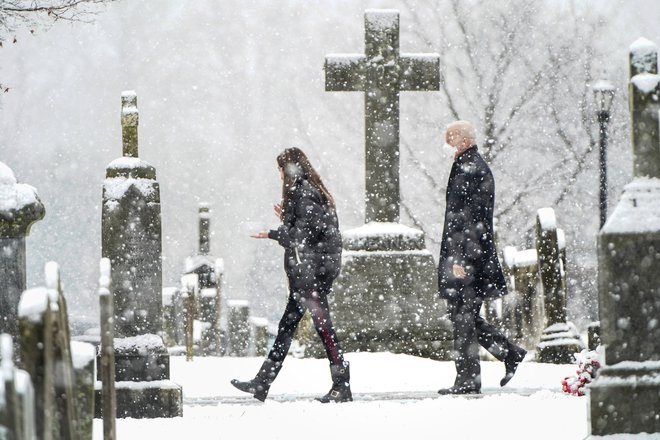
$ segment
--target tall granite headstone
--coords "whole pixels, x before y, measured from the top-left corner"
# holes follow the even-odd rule
[[[137,97],[134,91],[121,93],[122,110],[121,115],[123,156],[108,165],[103,186],[102,221],[102,256],[110,260],[112,268],[112,288],[115,328],[115,371],[118,417],[148,418],[181,416],[182,412],[182,391],[180,386],[169,381],[169,355],[161,337],[162,324],[162,248],[160,194],[155,168],[138,157],[138,121]],[[97,390],[97,400],[101,398],[99,386]]]
[[[543,288],[546,327],[541,336],[541,340],[537,347],[537,361],[548,363],[573,363],[575,359],[573,355],[580,352],[585,347],[574,324],[567,320],[566,306],[567,296],[565,278],[565,246],[563,233],[557,226],[555,211],[551,208],[542,208],[537,211],[536,234],[536,247],[538,259],[539,272]]]
[[[660,432],[660,296],[660,179],[660,128],[659,124],[660,96],[657,47],[648,40],[640,39],[631,45],[629,96],[633,158],[633,181],[625,186],[619,202],[598,235],[598,264],[599,310],[602,341],[605,347],[605,365],[591,386],[590,399],[591,435],[601,438],[622,434],[653,433],[657,437]]]
[[[365,15],[365,54],[328,56],[325,61],[326,91],[364,91],[365,107],[365,226],[344,232],[344,253],[341,274],[330,299],[338,334],[346,351],[392,351],[446,359],[451,326],[444,317],[444,304],[439,303],[437,296],[437,276],[433,258],[426,248],[422,231],[399,224],[400,195],[399,172],[399,99],[401,91],[430,91],[439,89],[439,57],[434,54],[400,54],[399,49],[399,13],[395,10],[366,10]]]
[[[15,344],[14,351],[16,357],[19,353],[17,343],[19,334],[17,310],[21,294],[26,288],[26,237],[29,233],[32,225],[44,217],[45,211],[36,191],[32,186],[18,183],[12,170],[0,161],[0,333],[6,333],[10,335]]]

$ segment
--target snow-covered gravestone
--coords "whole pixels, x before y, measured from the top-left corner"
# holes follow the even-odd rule
[[[544,302],[546,321],[546,327],[541,336],[541,340],[537,348],[537,358],[538,362],[557,363],[572,363],[574,359],[573,353],[578,353],[585,348],[574,325],[567,321],[566,304],[565,261],[562,257],[565,253],[565,240],[563,236],[563,231],[557,228],[555,214],[553,208],[542,208],[537,211],[536,234],[536,243],[539,271],[543,288]]]
[[[660,339],[660,236],[660,128],[659,124],[660,96],[657,46],[648,40],[640,39],[630,47],[630,80],[629,87],[633,156],[633,181],[625,186],[619,203],[601,230],[598,239],[599,285],[599,309],[602,341],[605,346],[605,365],[591,386],[590,411],[592,436],[604,436],[625,433],[660,433]]]
[[[451,328],[444,316],[444,307],[437,300],[437,276],[432,255],[425,247],[423,232],[399,224],[400,196],[399,169],[399,99],[401,91],[433,91],[439,89],[439,57],[435,54],[399,54],[399,13],[395,10],[366,10],[365,15],[365,54],[328,56],[325,61],[326,91],[364,91],[365,103],[365,226],[344,233],[344,255],[341,274],[335,285],[334,293],[330,298],[339,338],[347,351],[391,351],[443,358],[448,354],[443,351]]]
[[[29,233],[32,225],[44,217],[45,211],[35,189],[31,186],[18,183],[12,170],[0,161],[0,333],[8,333],[16,344],[19,336],[17,310],[21,294],[26,288],[26,237]],[[15,346],[14,354],[19,355],[18,347]]]
[[[221,347],[221,331],[220,327],[221,307],[221,294],[223,263],[222,259],[215,259],[210,254],[210,217],[211,211],[209,205],[203,202],[199,206],[199,248],[197,254],[187,258],[185,266],[185,274],[197,274],[197,290],[199,294],[197,298],[198,310],[198,319],[204,327],[201,336],[200,345],[201,353],[208,355],[220,355]]]
[[[21,355],[21,365],[30,375],[34,387],[35,405],[35,431],[37,439],[50,439],[57,426],[56,416],[57,412],[55,398],[53,340],[53,328],[51,306],[47,289],[40,287],[27,290],[22,294],[18,307]]]
[[[518,343],[527,349],[533,349],[538,342],[544,327],[545,318],[543,314],[543,299],[539,292],[538,258],[536,249],[527,249],[518,251],[515,247],[508,246],[504,250],[504,265],[505,273],[509,276],[513,288],[511,294],[504,298],[503,307],[504,322],[507,329]]]
[[[115,328],[115,372],[118,416],[139,418],[170,417],[180,416],[182,409],[182,394],[181,387],[169,381],[169,355],[160,335],[162,328],[162,248],[160,194],[155,168],[138,157],[138,119],[137,98],[135,91],[123,92],[121,97],[122,107],[121,115],[123,156],[108,165],[103,186],[102,221],[102,257],[110,259],[112,267],[112,288]]]

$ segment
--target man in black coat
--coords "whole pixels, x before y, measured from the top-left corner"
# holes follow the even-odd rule
[[[480,394],[481,382],[479,355],[479,343],[504,364],[506,372],[500,383],[503,387],[513,376],[519,363],[523,360],[526,351],[510,342],[503,333],[487,322],[479,314],[484,298],[499,297],[507,293],[506,283],[498,258],[493,237],[493,213],[495,188],[494,179],[490,169],[479,153],[475,140],[475,130],[472,124],[466,121],[457,121],[447,126],[445,148],[453,152],[454,160],[447,187],[445,218],[438,271],[439,295],[448,301],[448,308],[454,328],[454,357],[457,373],[453,387],[439,390],[439,394]]]

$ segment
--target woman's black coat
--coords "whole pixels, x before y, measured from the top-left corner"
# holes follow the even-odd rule
[[[490,169],[479,153],[476,145],[466,151],[454,161],[448,182],[446,200],[446,210],[438,270],[439,290],[440,296],[447,299],[456,299],[466,286],[473,287],[476,294],[485,297],[498,297],[507,293],[506,282],[498,259],[493,236],[493,217],[495,186],[494,178]],[[452,267],[455,263],[466,268],[467,277],[463,279],[458,279],[453,276]]]
[[[322,193],[305,179],[298,179],[290,190],[290,203],[285,207],[282,224],[278,229],[269,231],[269,238],[276,240],[285,248],[284,266],[290,285],[293,289],[302,290],[322,288],[328,288],[340,272],[341,262],[342,242],[336,212],[327,203]]]

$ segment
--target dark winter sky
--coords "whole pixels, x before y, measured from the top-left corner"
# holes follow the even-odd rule
[[[325,93],[323,82],[323,63],[326,53],[362,52],[364,8],[401,8],[401,49],[407,52],[433,52],[439,50],[434,39],[428,42],[415,33],[413,12],[422,17],[429,29],[446,25],[429,17],[435,1],[339,1],[197,0],[192,3],[172,0],[123,1],[107,6],[92,25],[58,23],[49,30],[38,29],[33,36],[26,29],[16,32],[17,42],[0,48],[0,82],[11,89],[0,98],[0,159],[13,169],[19,181],[35,185],[47,209],[46,219],[35,225],[28,241],[28,281],[31,286],[43,283],[42,266],[48,260],[59,261],[74,312],[83,314],[96,304],[95,289],[100,251],[100,204],[105,165],[121,155],[120,92],[127,89],[137,90],[140,115],[140,157],[156,166],[161,187],[163,218],[164,286],[177,284],[185,257],[196,250],[197,203],[208,202],[212,205],[212,253],[225,259],[225,298],[251,298],[258,313],[274,318],[285,296],[280,249],[272,242],[254,242],[248,234],[277,224],[271,206],[279,200],[279,181],[274,158],[287,145],[305,149],[337,199],[342,228],[361,226],[363,215],[363,99],[360,93]],[[606,19],[601,44],[609,48],[608,58],[624,74],[628,45],[641,35],[660,43],[660,4],[656,1],[591,1],[547,0],[551,10],[569,10],[575,4]],[[402,134],[412,141],[431,172],[444,182],[450,165],[438,157],[442,127],[451,120],[441,93],[406,94],[402,99]],[[414,167],[402,160],[402,191],[424,206],[422,213],[434,235],[439,235],[444,207],[436,189],[417,184]],[[623,177],[612,177],[620,187],[630,166],[622,163]],[[483,8],[484,2],[474,2],[472,9]],[[428,243],[435,256],[438,247]]]

